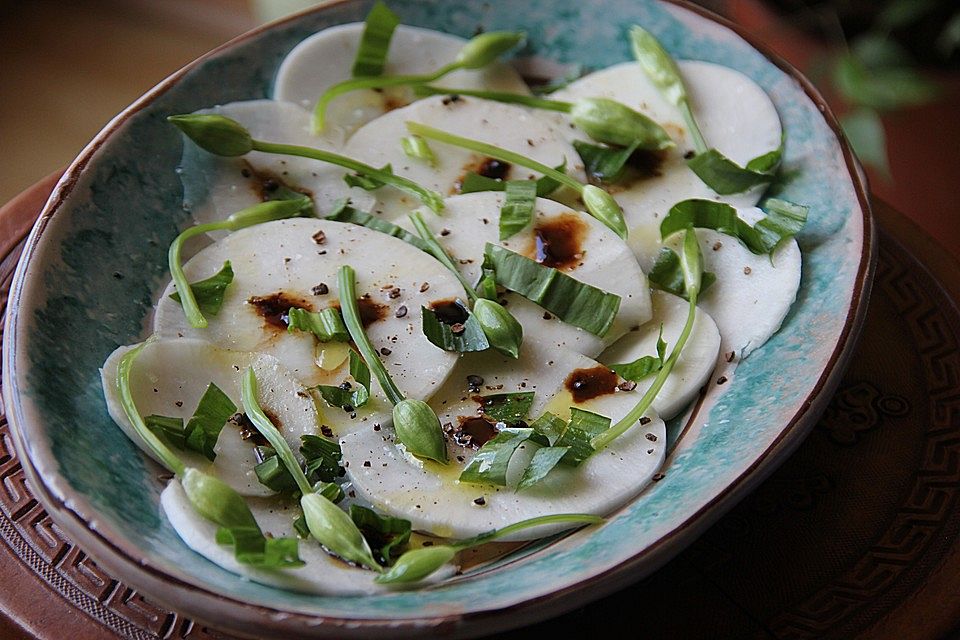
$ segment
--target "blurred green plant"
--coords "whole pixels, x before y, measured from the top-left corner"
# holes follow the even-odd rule
[[[924,75],[912,53],[893,36],[895,32],[909,29],[935,12],[955,6],[953,0],[887,0],[875,17],[869,28],[846,42],[843,51],[827,60],[828,81],[850,108],[840,119],[841,125],[859,159],[889,179],[890,175],[886,137],[881,114],[909,107],[926,104],[936,99],[940,93],[939,85]],[[960,9],[946,23],[936,40],[936,47],[944,59],[949,59],[960,46]]]

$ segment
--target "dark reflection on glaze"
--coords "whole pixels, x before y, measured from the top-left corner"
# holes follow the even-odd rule
[[[579,217],[573,214],[567,213],[560,216],[538,222],[534,228],[534,246],[532,251],[533,257],[537,262],[547,266],[559,269],[573,269],[581,263],[583,256],[583,241],[588,226]]]
[[[565,387],[572,395],[575,402],[580,403],[603,395],[615,393],[618,385],[618,377],[616,373],[602,365],[591,368],[574,370],[565,380]]]

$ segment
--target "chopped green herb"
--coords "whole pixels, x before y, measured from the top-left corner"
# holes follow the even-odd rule
[[[666,343],[663,339],[663,325],[661,325],[656,347],[657,352],[656,356],[643,356],[629,363],[617,364],[612,364],[608,366],[623,379],[638,382],[661,369],[665,360],[666,347]]]
[[[262,462],[255,465],[254,470],[259,482],[270,489],[277,492],[285,492],[297,490],[297,486],[293,476],[288,472],[272,447],[268,446],[256,446],[257,454],[263,458]]]
[[[383,565],[389,565],[394,557],[399,556],[407,547],[412,529],[411,522],[404,519],[381,515],[372,510],[352,503],[349,513],[351,518],[363,534],[370,546],[375,558]]]
[[[518,491],[525,489],[536,484],[547,477],[548,475],[568,454],[570,447],[564,446],[549,446],[539,448],[535,453],[529,464],[525,470],[517,487]]]
[[[340,445],[336,442],[316,435],[301,435],[300,453],[304,456],[306,476],[311,483],[324,482],[331,483],[344,475],[345,471],[340,463],[342,455]]]
[[[216,316],[221,308],[226,288],[233,282],[234,274],[229,260],[224,262],[224,264],[220,271],[213,276],[189,285],[199,310],[203,313]],[[175,290],[169,297],[177,302],[181,302],[180,296]]]
[[[372,77],[382,75],[390,44],[395,29],[400,23],[399,17],[382,2],[378,0],[368,13],[352,70],[352,77]]]
[[[730,205],[710,200],[690,199],[678,203],[672,207],[660,225],[661,236],[665,239],[674,233],[690,227],[711,229],[738,239],[746,247],[755,254],[769,254],[784,242],[790,239],[803,228],[807,217],[807,208],[781,200],[769,199],[763,204],[767,209],[767,217],[759,221],[752,227],[738,216],[735,208]]]
[[[680,297],[688,298],[679,256],[669,247],[662,247],[658,254],[654,265],[648,275],[648,282],[654,287]],[[701,292],[705,290],[716,281],[716,276],[711,272],[704,272],[702,278]]]
[[[355,385],[345,381],[340,386],[320,385],[310,388],[319,392],[321,396],[328,405],[351,410],[361,407],[369,400],[370,395],[369,390],[371,378],[370,371],[366,363],[356,352],[350,349],[349,364],[350,375],[355,380]]]
[[[615,320],[620,304],[620,297],[577,280],[553,268],[545,266],[502,247],[486,243],[484,256],[494,270],[496,282],[536,303],[563,321],[583,329],[597,336],[605,335]]]
[[[741,167],[714,148],[702,152],[687,161],[687,166],[708,186],[719,195],[727,195],[745,192],[754,187],[768,184],[773,180],[774,174],[779,165],[781,154],[780,149],[769,152],[750,161],[746,168]],[[763,166],[763,170],[753,168]]]
[[[349,342],[349,335],[344,324],[339,310],[332,307],[324,309],[319,312],[311,312],[304,309],[293,307],[288,311],[288,332],[305,331],[313,333],[320,342]]]
[[[426,141],[419,136],[411,135],[401,139],[401,145],[406,155],[413,158],[422,160],[432,167],[436,166],[436,157]]]
[[[183,419],[158,415],[150,415],[143,418],[144,423],[149,430],[162,439],[179,449],[187,449],[187,432],[185,428]]]
[[[531,428],[521,428],[507,427],[499,431],[496,436],[488,441],[480,448],[461,473],[458,479],[462,482],[477,484],[489,484],[499,486],[506,486],[506,478],[507,470],[510,460],[519,447],[528,440],[532,439],[546,445],[545,440]]]
[[[534,401],[535,393],[531,391],[488,395],[479,397],[482,412],[487,418],[496,422],[501,422],[509,426],[513,426],[525,420]]]
[[[461,184],[460,194],[488,191],[506,191],[507,181],[483,176],[471,171],[466,174]],[[555,191],[561,185],[554,177],[544,175],[535,180],[537,197],[546,197]],[[557,166],[553,170],[565,172],[565,162]]]
[[[593,178],[605,184],[610,184],[619,181],[623,175],[627,162],[632,154],[636,151],[637,147],[636,143],[624,148],[614,148],[595,145],[581,141],[574,141],[573,145],[583,161],[586,173]]]
[[[534,215],[537,185],[533,181],[525,180],[511,180],[506,183],[505,188],[506,198],[500,209],[499,228],[499,237],[501,241],[508,239],[530,224]]]
[[[369,191],[375,190],[381,187],[385,186],[386,182],[379,178],[362,172],[351,174],[345,174],[343,177],[344,182],[349,186]],[[394,175],[391,165],[389,163],[378,170],[381,174]]]
[[[466,321],[459,325],[451,325],[440,321],[435,311],[427,307],[422,307],[422,332],[432,344],[446,351],[461,353],[483,351],[489,348],[490,344],[483,330],[475,315],[469,312],[464,305],[464,310],[467,315]]]

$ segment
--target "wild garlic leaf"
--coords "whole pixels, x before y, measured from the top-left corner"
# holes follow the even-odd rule
[[[446,351],[461,353],[483,351],[490,347],[489,341],[475,315],[464,309],[467,314],[466,320],[462,323],[451,325],[441,321],[434,310],[428,307],[422,307],[422,332],[432,344]]]
[[[282,492],[295,491],[297,487],[296,481],[283,464],[274,449],[268,445],[256,446],[256,454],[263,460],[254,466],[254,471],[261,484],[278,493]]]
[[[505,486],[507,470],[510,460],[521,445],[532,438],[546,444],[545,440],[531,428],[520,428],[508,427],[503,429],[493,438],[485,443],[470,461],[461,473],[459,480],[466,483]]]
[[[522,392],[495,394],[476,397],[480,402],[480,409],[487,418],[495,422],[501,422],[509,426],[525,421],[534,400],[535,392]]]
[[[666,240],[670,235],[690,227],[711,229],[737,239],[754,254],[762,255],[771,253],[781,244],[795,235],[805,226],[808,208],[778,199],[768,199],[763,204],[767,216],[751,226],[739,217],[735,208],[730,205],[716,201],[700,199],[689,199],[675,204],[661,223],[661,237]]]
[[[345,475],[345,471],[341,464],[342,453],[339,443],[323,437],[314,435],[301,435],[300,453],[304,458],[305,473],[310,483],[325,482],[332,482]],[[369,379],[366,385],[369,386]]]
[[[313,333],[320,342],[348,342],[350,338],[341,316],[339,309],[331,307],[324,309],[319,312],[311,312],[300,308],[292,307],[288,313],[288,332],[304,331]]]
[[[220,271],[209,278],[189,284],[201,312],[211,315],[217,315],[222,306],[226,288],[233,282],[234,274],[229,260],[224,262],[224,264]],[[168,296],[177,302],[181,302],[179,294],[175,292]]]
[[[363,534],[370,546],[374,556],[382,565],[389,565],[393,559],[405,551],[408,544],[412,528],[411,522],[405,519],[381,515],[374,511],[356,504],[351,504],[349,512],[351,518]]]
[[[599,182],[606,184],[615,183],[621,179],[625,170],[628,160],[640,144],[636,142],[625,148],[617,148],[597,145],[577,140],[572,144],[580,156],[584,164],[586,174]]]
[[[638,382],[655,373],[661,369],[665,360],[666,343],[663,339],[663,325],[661,325],[656,347],[657,355],[651,355],[643,356],[629,363],[615,364],[609,365],[609,368],[619,375],[623,379],[631,381]]]
[[[266,538],[258,528],[242,527],[219,527],[216,533],[217,544],[233,546],[235,557],[239,563],[265,569],[274,569],[299,567],[305,564],[298,556],[298,541],[294,538]]]
[[[386,182],[373,176],[362,173],[355,173],[353,174],[345,174],[343,177],[344,182],[349,186],[364,189],[362,190],[371,191],[379,188],[385,186]],[[378,169],[389,174],[393,174],[392,166],[388,164]]]
[[[417,159],[422,160],[432,167],[436,166],[436,157],[426,141],[422,137],[415,135],[411,135],[401,139],[401,146],[407,156]]]
[[[688,298],[679,256],[669,247],[662,247],[648,275],[648,281],[653,287],[683,298]],[[711,272],[703,272],[701,286],[701,293],[716,281],[716,276]]]
[[[746,168],[739,166],[716,149],[712,148],[686,161],[688,166],[707,186],[720,195],[727,195],[745,192],[754,187],[771,183],[783,153],[778,149],[753,159],[748,164]]]
[[[201,453],[211,461],[216,458],[215,447],[221,430],[224,425],[237,411],[237,407],[226,394],[211,382],[202,396],[197,408],[185,427],[187,448]]]
[[[549,473],[553,470],[570,451],[570,447],[566,446],[550,446],[539,448],[535,453],[529,464],[525,470],[517,487],[518,491],[534,485],[547,477]]]
[[[382,75],[386,61],[390,43],[395,29],[400,23],[400,18],[382,2],[378,0],[371,9],[367,16],[354,63],[352,69],[352,77],[373,77]]]
[[[610,427],[611,422],[609,418],[587,411],[571,407],[571,418],[557,440],[552,445],[558,447],[568,447],[569,449],[563,457],[562,462],[576,467],[595,452],[591,442],[592,437],[598,435]]]
[[[523,180],[509,180],[505,186],[506,197],[501,207],[499,221],[499,237],[501,241],[506,240],[522,230],[532,222],[534,216],[537,185],[533,181]]]
[[[464,194],[487,191],[505,191],[508,181],[483,176],[471,171],[464,176],[458,193]],[[551,194],[560,186],[559,182],[550,176],[544,175],[535,180],[537,197],[545,197]],[[565,173],[566,165],[566,160],[553,168],[557,171]]]
[[[356,352],[351,349],[349,359],[350,376],[354,378],[354,384],[346,381],[339,386],[325,385],[318,385],[311,388],[317,391],[328,405],[346,409],[356,409],[366,404],[370,396],[369,391],[371,376],[369,368],[363,359]]]
[[[159,415],[146,415],[143,420],[147,428],[156,435],[175,447],[179,449],[186,449],[186,445],[187,432],[182,418],[178,418]]]
[[[484,252],[484,261],[493,269],[497,283],[539,305],[566,323],[579,327],[597,336],[604,336],[613,324],[620,306],[620,297],[575,279],[570,276],[551,267],[544,266],[526,257],[501,247],[487,243]]]

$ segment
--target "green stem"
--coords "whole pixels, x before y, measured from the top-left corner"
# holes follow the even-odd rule
[[[344,265],[339,268],[338,275],[338,285],[341,311],[347,328],[355,345],[380,384],[381,387],[391,403],[395,405],[402,401],[405,397],[393,381],[369,340],[362,325],[358,308],[355,279],[355,271],[348,265]]]
[[[470,300],[471,304],[476,301],[479,297],[472,285],[467,281],[454,264],[449,255],[439,243],[418,212],[413,212],[408,216],[423,241],[427,244],[430,254],[438,260],[454,274],[464,288]]]
[[[508,104],[517,104],[528,107],[565,113],[569,113],[573,107],[573,103],[508,92],[447,88],[428,85],[419,85],[413,88],[418,95],[454,95],[475,97]]]
[[[196,236],[201,235],[210,231],[228,229],[229,223],[223,221],[198,225],[189,228],[180,233],[170,246],[168,252],[168,259],[169,269],[187,319],[192,328],[206,328],[208,324],[206,319],[200,310],[189,282],[182,268],[181,255],[182,248],[186,241]]]
[[[455,549],[462,550],[501,538],[518,531],[539,526],[554,524],[601,524],[606,521],[601,517],[589,514],[554,514],[527,519],[504,527],[491,532],[484,533],[451,545]]]
[[[269,153],[284,155],[290,155],[312,159],[343,167],[377,180],[416,197],[434,211],[439,213],[444,209],[443,198],[440,194],[425,188],[406,178],[376,168],[343,155],[310,147],[295,145],[253,140],[253,150]]]
[[[116,386],[121,399],[121,404],[127,417],[134,429],[160,461],[162,465],[177,476],[181,476],[185,470],[185,465],[146,425],[136,406],[132,393],[130,382],[131,371],[135,360],[140,353],[153,339],[152,338],[124,354],[119,363],[116,380]]]
[[[380,89],[389,87],[428,83],[437,80],[446,75],[461,68],[460,64],[454,62],[446,65],[432,73],[415,75],[380,76],[356,78],[343,81],[332,86],[325,91],[318,100],[314,109],[312,123],[314,133],[320,134],[325,129],[325,116],[327,108],[333,100],[341,95],[358,90],[367,89]]]
[[[258,390],[258,383],[255,374],[251,366],[244,374],[241,387],[241,395],[244,411],[252,423],[275,451],[277,455],[295,480],[302,495],[308,495],[314,491],[295,457],[289,445],[260,407],[257,400]]]
[[[584,185],[562,172],[517,153],[483,142],[463,137],[428,126],[417,122],[407,121],[406,126],[410,132],[437,141],[477,152],[504,162],[515,164],[539,172],[576,191],[582,193]]]
[[[698,155],[707,151],[708,147],[690,106],[688,101],[685,99],[678,104],[689,132],[693,139],[695,149]]]
[[[599,451],[625,432],[640,420],[650,407],[666,380],[680,356],[682,350],[691,333],[696,314],[696,307],[698,291],[695,287],[688,291],[689,299],[688,317],[681,333],[669,356],[658,373],[652,384],[631,411],[613,426],[593,438],[591,444],[595,451]]]

